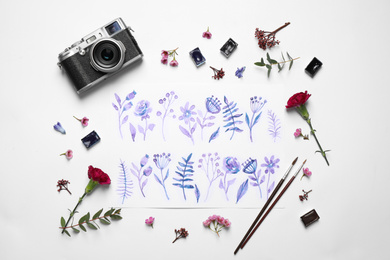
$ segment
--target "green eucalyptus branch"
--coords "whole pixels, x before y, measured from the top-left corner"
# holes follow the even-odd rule
[[[89,212],[83,216],[79,219],[78,224],[67,226],[68,223],[67,223],[63,217],[61,217],[61,225],[60,229],[62,229],[62,233],[66,233],[69,236],[71,236],[69,232],[65,229],[71,228],[75,233],[79,233],[81,231],[75,227],[77,227],[84,231],[84,232],[88,232],[84,225],[86,224],[87,227],[92,229],[97,230],[99,227],[95,221],[99,220],[102,224],[108,225],[112,222],[108,219],[115,220],[119,220],[123,218],[120,215],[121,209],[114,210],[116,209],[112,208],[103,214],[103,216],[100,216],[103,210],[103,207],[102,209],[95,213],[91,218]]]
[[[265,63],[263,58],[262,57],[260,62],[257,62],[253,63],[257,66],[261,66],[261,67],[265,66],[266,67],[268,71],[267,75],[270,76],[270,73],[273,65],[277,65],[278,67],[278,72],[279,72],[283,69],[285,64],[290,62],[289,69],[290,70],[293,64],[294,60],[296,60],[300,58],[301,57],[296,58],[292,58],[289,54],[290,53],[286,52],[288,59],[289,60],[285,60],[283,53],[281,54],[282,56],[283,61],[281,61],[279,62],[271,58],[268,52],[267,53],[267,58],[268,64]]]

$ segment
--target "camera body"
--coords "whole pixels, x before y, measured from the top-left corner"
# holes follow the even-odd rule
[[[110,77],[120,71],[127,66],[142,58],[143,54],[134,38],[130,32],[131,28],[126,26],[121,18],[117,18],[109,23],[84,37],[60,53],[58,57],[59,61],[58,64],[60,68],[64,69],[76,88],[77,93],[81,93],[89,89],[104,80]]]

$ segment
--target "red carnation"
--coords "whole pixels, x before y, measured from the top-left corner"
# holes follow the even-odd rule
[[[294,108],[302,105],[306,103],[306,102],[309,98],[311,95],[312,94],[308,94],[306,90],[304,93],[302,92],[297,93],[290,97],[290,98],[287,102],[286,108]]]
[[[88,178],[94,180],[92,181],[97,181],[98,183],[102,185],[109,184],[111,183],[111,181],[108,175],[102,171],[102,170],[98,168],[94,168],[93,166],[89,166],[88,171]]]

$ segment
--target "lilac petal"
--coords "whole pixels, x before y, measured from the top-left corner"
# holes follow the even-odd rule
[[[264,159],[267,164],[270,164],[270,162],[266,156]]]
[[[195,107],[195,105],[192,105],[189,109],[189,110],[193,110]]]

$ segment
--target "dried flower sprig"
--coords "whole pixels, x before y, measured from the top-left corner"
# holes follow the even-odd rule
[[[61,179],[63,180],[58,180],[57,184],[58,190],[59,193],[61,190],[65,190],[68,191],[69,194],[72,194],[69,190],[67,186],[69,186],[67,185],[71,183],[67,180]]]
[[[218,79],[222,79],[225,74],[226,73],[222,70],[224,69],[222,68],[219,70],[216,69],[210,66],[210,67],[213,71],[214,72],[214,76],[212,76],[212,78],[220,80]]]
[[[213,216],[209,216],[203,223],[204,226],[207,227],[218,235],[219,238],[219,232],[225,227],[227,228],[231,226],[231,222],[229,220],[217,215],[211,215]],[[214,227],[211,227],[212,226]]]
[[[149,218],[145,220],[145,224],[152,227],[153,229],[153,226],[155,218],[153,217],[149,217]]]
[[[306,193],[303,189],[302,191],[304,194],[303,195],[299,195],[299,198],[301,201],[308,200],[308,193],[312,192],[312,190],[311,190],[307,192]]]
[[[167,64],[168,64],[168,57],[173,57],[173,59],[169,64],[170,66],[174,67],[178,66],[179,63],[177,61],[175,56],[179,54],[176,52],[178,48],[177,48],[173,50],[167,50],[169,51],[163,50],[161,54],[162,56],[161,62],[166,65]]]
[[[77,118],[74,116],[73,116],[76,120],[80,121],[83,127],[84,125],[84,127],[88,126],[89,120],[87,117],[83,117],[82,119]]]
[[[184,228],[179,228],[181,229],[175,229],[176,238],[174,239],[172,243],[176,242],[179,238],[185,238],[189,235],[188,231]]]
[[[73,151],[69,149],[64,153],[61,153],[60,156],[61,156],[65,155],[67,159],[72,159],[73,157]]]
[[[309,136],[307,135],[303,135],[302,132],[301,128],[299,128],[294,132],[294,136],[298,138],[299,137],[301,137],[305,140],[309,140]]]
[[[290,24],[290,22],[286,22],[284,25],[275,30],[271,32],[260,30],[257,27],[255,31],[255,36],[258,40],[258,44],[261,49],[266,50],[267,47],[270,48],[281,42],[277,40],[276,41],[275,36],[277,32]]]
[[[112,208],[103,214],[103,216],[100,216],[103,210],[103,208],[102,208],[91,217],[89,212],[83,216],[79,219],[78,224],[67,226],[64,218],[62,216],[61,221],[61,225],[60,229],[69,236],[70,236],[70,233],[65,229],[67,229],[71,228],[75,233],[79,233],[80,232],[79,227],[82,231],[87,232],[87,230],[84,225],[86,224],[87,227],[91,229],[96,230],[100,228],[96,222],[98,219],[102,224],[107,225],[111,224],[110,218],[112,220],[119,220],[123,218],[120,215],[121,209],[114,210],[116,209]]]
[[[88,171],[88,177],[90,180],[86,186],[84,194],[79,198],[78,202],[75,207],[71,212],[69,217],[67,221],[65,223],[65,219],[61,216],[61,221],[62,233],[65,233],[70,236],[69,232],[65,229],[67,228],[70,221],[74,216],[78,207],[81,203],[86,195],[90,194],[94,189],[96,187],[99,185],[109,185],[111,182],[110,177],[100,169],[98,168],[94,168],[93,166],[89,166]]]
[[[268,70],[268,72],[267,74],[269,78],[270,74],[273,65],[277,65],[278,67],[278,72],[279,72],[283,69],[285,64],[289,62],[290,62],[289,69],[290,70],[293,64],[294,60],[296,60],[300,58],[301,57],[296,58],[292,58],[289,54],[290,53],[286,52],[288,59],[286,61],[282,52],[282,57],[283,61],[279,62],[278,62],[270,57],[269,53],[267,51],[267,58],[268,64],[265,63],[263,58],[262,57],[260,62],[257,62],[253,63],[257,66],[261,66],[261,67],[265,66]]]

